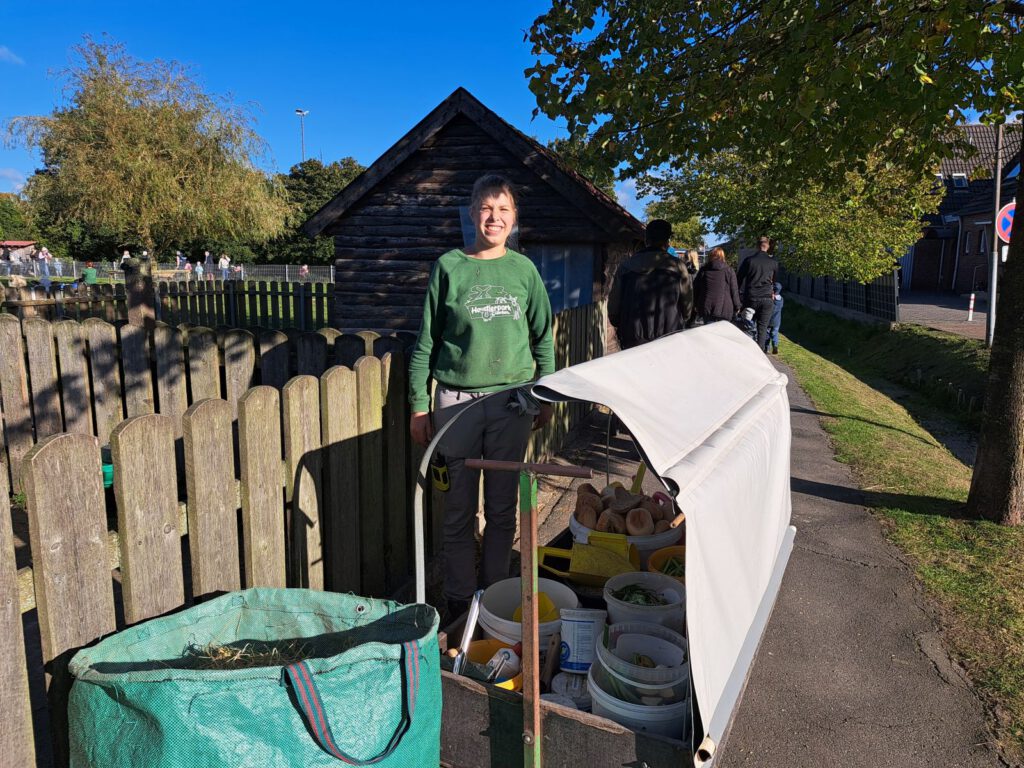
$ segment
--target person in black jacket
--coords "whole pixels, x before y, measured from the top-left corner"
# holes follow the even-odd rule
[[[681,260],[670,255],[667,249],[671,234],[671,224],[665,220],[655,219],[648,223],[645,232],[645,247],[624,262],[616,272],[608,302],[608,318],[616,330],[621,348],[627,349],[685,328],[693,312],[693,295],[690,277]]]
[[[738,276],[739,289],[744,307],[753,308],[755,313],[754,320],[756,324],[758,346],[764,350],[768,333],[768,326],[774,306],[773,287],[776,282],[778,263],[769,253],[770,243],[769,237],[760,237],[758,243],[758,252],[744,260],[740,266]]]
[[[708,261],[697,274],[694,285],[696,312],[706,323],[724,320],[731,321],[742,309],[736,273],[725,260],[725,252],[721,247],[714,247],[708,255]]]

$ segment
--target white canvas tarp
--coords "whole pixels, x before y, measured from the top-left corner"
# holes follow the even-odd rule
[[[790,524],[790,427],[785,375],[779,374],[753,342],[729,323],[722,322],[671,335],[642,346],[564,369],[541,379],[534,387],[536,396],[550,400],[584,400],[610,407],[632,433],[650,468],[676,492],[676,501],[686,514],[687,621],[694,688],[709,751],[726,733],[777,594],[795,532]]]

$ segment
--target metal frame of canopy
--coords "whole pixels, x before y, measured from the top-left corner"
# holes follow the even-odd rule
[[[526,697],[442,672],[445,713],[442,734],[442,764],[456,766],[522,766],[524,723],[543,728],[544,738],[534,744],[550,765],[583,764],[586,760],[602,765],[711,767],[719,762],[763,634],[774,605],[793,544],[796,529],[789,525],[789,465],[788,400],[785,396],[785,376],[763,368],[739,383],[746,387],[715,420],[690,426],[689,444],[675,453],[643,442],[650,430],[607,386],[588,391],[586,379],[618,368],[642,382],[643,364],[664,360],[664,354],[693,348],[744,343],[737,355],[756,348],[738,330],[711,326],[664,339],[627,352],[566,368],[539,381],[533,391],[539,398],[551,401],[581,400],[609,407],[629,428],[646,466],[669,488],[686,513],[688,545],[707,543],[711,562],[724,536],[719,527],[747,521],[743,513],[723,510],[703,519],[700,531],[693,530],[695,515],[686,510],[686,503],[697,498],[709,463],[737,460],[737,445],[743,448],[744,425],[756,420],[780,428],[774,448],[785,453],[783,489],[778,478],[783,466],[776,466],[776,513],[762,530],[771,534],[751,569],[757,589],[741,596],[742,614],[731,629],[728,659],[712,659],[702,680],[699,667],[693,671],[691,697],[695,717],[693,742],[688,743],[632,731],[600,717],[541,703],[536,722],[530,713],[523,719],[524,706],[535,707]],[[435,448],[458,416],[437,432],[421,463],[415,499],[414,519],[417,601],[426,597],[423,501],[429,462]],[[525,544],[528,527],[535,533],[536,522],[531,511],[522,526]],[[688,588],[687,624],[691,623],[691,592]],[[713,575],[722,564],[709,563],[706,570]],[[534,557],[525,559],[535,573]],[[715,612],[704,604],[701,615]],[[526,754],[527,765],[539,765]],[[691,639],[691,665],[695,656]],[[736,371],[723,370],[724,378]]]

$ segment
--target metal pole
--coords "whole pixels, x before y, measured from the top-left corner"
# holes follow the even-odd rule
[[[519,484],[521,581],[522,619],[522,656],[524,711],[523,725],[524,763],[525,768],[541,768],[542,763],[541,748],[542,733],[540,707],[539,620],[538,611],[539,574],[536,557],[537,537],[537,484],[535,474],[521,470]]]
[[[991,255],[989,279],[989,294],[985,342],[987,347],[992,347],[996,319],[999,257],[998,216],[1001,200],[1002,153],[1004,133],[1004,128],[1001,123],[997,128],[996,141],[995,181]]]
[[[305,156],[304,147],[304,115],[300,115],[300,139],[301,155],[301,159],[304,163]]]

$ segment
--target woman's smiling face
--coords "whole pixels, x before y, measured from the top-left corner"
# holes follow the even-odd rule
[[[481,201],[477,209],[473,211],[477,234],[476,247],[487,248],[504,246],[514,227],[516,214],[515,204],[506,192],[498,192],[493,194],[486,195]]]

